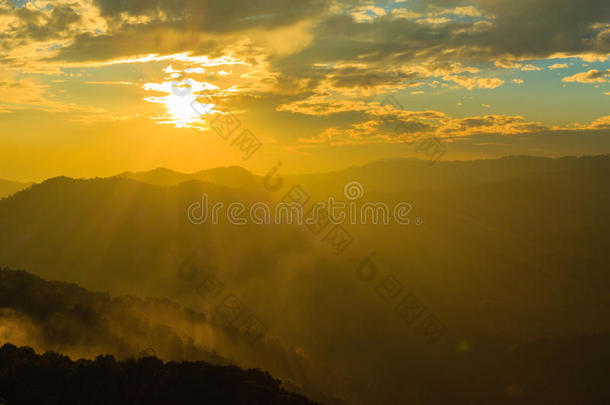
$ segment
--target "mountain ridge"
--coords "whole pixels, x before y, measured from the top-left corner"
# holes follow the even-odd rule
[[[251,187],[259,183],[260,177],[256,176],[241,166],[227,166],[203,170],[192,173],[183,173],[167,168],[160,167],[149,171],[137,172],[124,172],[114,177],[128,178],[148,183],[166,186],[176,185],[184,181],[195,180],[209,182],[233,188],[240,188]]]
[[[19,182],[2,179],[0,179],[0,199],[4,198],[22,190],[26,189],[36,183],[28,182]]]
[[[267,373],[254,369],[244,370],[234,366],[217,366],[201,361],[177,362],[165,362],[153,356],[118,361],[111,355],[99,355],[93,360],[80,359],[75,361],[66,356],[53,352],[46,352],[41,355],[28,347],[17,347],[11,344],[5,344],[0,347],[0,391],[7,399],[8,403],[48,403],[51,397],[54,403],[82,403],[143,404],[194,403],[201,401],[237,405],[250,405],[271,403],[281,405],[317,405],[302,395],[290,393],[281,388],[280,382]]]

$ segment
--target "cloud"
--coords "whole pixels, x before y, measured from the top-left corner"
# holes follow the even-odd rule
[[[101,62],[153,54],[161,56],[187,52],[216,58],[237,51],[244,60],[253,55],[267,59],[272,70],[293,80],[322,80],[321,72],[312,70],[313,64],[333,66],[356,61],[367,67],[350,73],[350,80],[358,81],[358,73],[364,79],[374,71],[389,71],[407,75],[417,66],[430,71],[434,66],[445,63],[480,64],[488,60],[503,68],[519,68],[524,57],[547,57],[558,52],[597,55],[608,54],[607,25],[594,25],[609,15],[606,1],[591,0],[586,9],[580,10],[573,1],[559,0],[563,8],[551,4],[549,0],[533,0],[526,5],[505,0],[474,0],[471,4],[450,0],[435,1],[426,0],[421,7],[415,4],[395,9],[388,15],[385,9],[366,1],[306,0],[229,0],[222,2],[206,0],[95,0],[91,3],[80,0],[73,2],[60,2],[44,11],[49,33],[36,32],[35,26],[29,27],[25,42],[51,37],[50,32],[68,41],[52,45],[53,56],[42,60],[58,69],[62,63]],[[456,83],[471,88],[496,88],[500,80],[457,78]],[[375,73],[379,76],[374,85],[364,86],[376,91],[396,85],[396,77]],[[546,14],[549,8],[560,10],[551,18]],[[339,84],[342,72],[336,72],[332,79]],[[34,18],[24,15],[41,12],[29,11],[20,18],[24,21]],[[87,29],[93,20],[96,29]],[[556,17],[564,24],[553,23]],[[13,7],[10,11],[11,15],[18,11]],[[17,31],[5,35],[18,36]]]
[[[610,129],[610,116],[605,116],[597,119],[590,123],[586,124],[574,124],[574,128],[581,130],[605,130]]]
[[[545,126],[538,122],[527,121],[524,117],[520,116],[490,115],[485,116],[464,118],[450,120],[440,127],[438,131],[444,137],[482,135],[490,134],[511,135],[516,135],[526,133],[543,131],[547,129]]]
[[[341,100],[329,100],[325,97],[316,96],[304,100],[283,104],[277,107],[277,111],[289,112],[315,116],[326,116],[341,113],[350,112],[367,111],[370,107],[365,103],[361,101]]]
[[[201,36],[195,33],[185,38],[174,28],[164,23],[159,24],[129,25],[124,27],[118,32],[100,35],[89,33],[77,34],[70,45],[62,48],[50,61],[84,62],[89,61],[109,61],[117,59],[132,59],[136,56],[155,54],[160,55],[166,55],[180,53],[186,49],[184,41],[190,41],[189,47],[199,48],[207,46],[209,50],[208,55],[218,56],[227,45],[219,38],[209,38],[204,40]]]
[[[364,64],[350,64],[340,63],[331,67],[325,68],[320,68],[320,81],[315,91],[320,94],[329,92],[340,93],[344,96],[355,98],[365,98],[377,94],[399,90],[404,88],[421,86],[430,74],[421,69],[417,70],[409,70],[408,68],[384,69]]]
[[[75,25],[81,21],[81,16],[77,9],[67,4],[57,4],[49,9],[39,9],[27,6],[19,7],[14,3],[9,2],[0,4],[0,15],[9,23],[5,25],[0,37],[6,41],[9,40],[9,46],[20,42],[22,43],[28,40],[42,41],[46,41],[51,39],[64,38],[70,35]]]
[[[298,138],[301,144],[318,145],[324,144],[336,146],[350,144],[389,143],[404,142],[423,135],[433,135],[440,138],[451,138],[478,135],[514,135],[535,132],[547,131],[549,128],[538,122],[530,121],[521,116],[490,115],[461,118],[453,118],[441,112],[432,110],[420,111],[402,110],[389,97],[382,101],[369,103],[332,100],[324,103],[313,100],[306,104],[299,102],[283,105],[280,110],[308,115],[325,116],[350,112],[359,122],[344,126],[334,125],[322,131],[318,136]],[[490,105],[482,105],[489,109]]]
[[[588,0],[585,8],[582,2],[574,0],[534,0],[522,2],[517,2],[510,0],[475,0],[474,2],[485,14],[492,14],[496,16],[494,29],[489,32],[487,39],[497,52],[504,52],[523,57],[545,57],[556,52],[608,54],[610,47],[603,27],[594,28],[596,23],[610,20],[610,4],[605,0]],[[442,3],[455,3],[455,1],[444,2]]]
[[[373,21],[376,17],[383,16],[387,14],[384,8],[368,5],[370,6],[365,6],[359,7],[351,13],[351,14],[355,21],[360,22],[366,22]]]
[[[94,62],[127,59],[150,54],[164,55],[187,52],[214,57],[224,55],[236,47],[249,48],[248,53],[256,52],[270,55],[295,52],[308,44],[312,27],[311,20],[326,11],[331,0],[252,0],[232,0],[220,2],[187,0],[156,0],[150,1],[128,0],[59,0],[52,3],[40,1],[26,3],[23,7],[11,2],[0,2],[0,46],[10,51],[0,59],[0,63],[16,68],[22,68],[26,65],[36,66],[40,72],[43,65],[48,73],[57,74],[63,66],[59,62]],[[33,66],[26,69],[32,72]]]
[[[407,119],[399,122],[394,131],[390,130],[385,122],[378,120],[370,120],[362,123],[354,124],[350,127],[346,128],[331,127],[326,129],[317,136],[306,138],[298,138],[298,143],[309,145],[327,145],[334,146],[372,144],[378,144],[399,143],[408,141],[421,135],[432,131],[433,126],[425,122],[412,119]]]
[[[550,70],[561,69],[565,69],[569,67],[570,66],[566,63],[563,63],[559,64],[554,64],[549,66],[548,69]]]
[[[314,0],[230,0],[219,2],[208,0],[95,0],[91,3],[84,0],[58,1],[44,10],[12,6],[2,3],[2,13],[22,22],[1,36],[9,46],[51,39],[70,39],[69,43],[56,43],[56,61],[95,61],[154,53],[163,54],[188,52],[216,56],[230,49],[236,42],[251,44],[250,50],[270,55],[275,47],[289,45],[305,35],[297,35],[282,41],[279,32],[269,47],[269,38],[263,38],[271,31],[304,24],[299,34],[311,33],[311,39],[281,52],[286,55],[306,49],[298,58],[315,63],[376,59],[379,63],[395,67],[405,63],[436,63],[444,61],[495,61],[510,57],[516,60],[526,58],[545,58],[556,53],[607,56],[610,49],[610,29],[602,23],[610,17],[608,3],[604,0],[589,0],[586,8],[573,0],[535,0],[517,3],[507,0],[474,0],[469,4],[454,0],[425,0],[421,6],[416,4],[395,9],[388,16],[385,9],[366,1]],[[280,66],[282,60],[276,59],[273,64]]]
[[[234,82],[231,88],[222,85],[225,104],[248,100],[272,111],[300,113],[311,117],[350,113],[371,116],[369,97],[408,89],[407,93],[419,94],[423,85],[435,88],[496,89],[508,82],[523,84],[522,80],[501,78],[494,67],[538,72],[548,58],[578,56],[592,60],[603,60],[610,52],[609,4],[607,0],[588,0],[586,8],[577,0],[532,0],[525,2],[506,0],[424,0],[420,2],[400,2],[401,7],[391,10],[371,1],[315,0],[109,0],[58,0],[38,9],[29,6],[17,7],[14,3],[0,2],[0,38],[8,51],[0,59],[0,64],[22,73],[59,74],[70,68],[92,69],[123,64],[172,62],[181,64],[174,75],[210,75],[223,70]],[[606,73],[590,71],[572,76],[563,81],[598,83],[605,81]],[[93,76],[97,85],[119,83],[123,78]],[[556,63],[548,69],[557,69],[568,64]],[[203,79],[217,84],[217,77]],[[208,69],[215,62],[218,69]]]
[[[610,129],[610,116],[605,116],[593,121],[590,127],[592,129]]]
[[[152,0],[148,1],[130,0],[93,0],[105,18],[113,20],[121,19],[123,15],[134,16],[155,16],[157,20],[162,20],[185,23],[185,30],[203,32],[232,32],[245,30],[253,28],[270,29],[282,26],[287,26],[325,11],[331,2],[327,0],[226,0],[221,2],[208,0]]]
[[[406,115],[388,115],[382,116],[345,127],[329,127],[316,136],[308,138],[299,138],[300,144],[315,145],[325,145],[336,146],[362,144],[380,144],[408,142],[432,136],[442,139],[461,137],[492,135],[502,135],[506,136],[546,131],[549,129],[540,123],[529,121],[520,116],[489,115],[464,118],[452,118],[438,112],[430,111],[421,112],[411,111]]]
[[[418,18],[417,23],[422,24],[436,25],[441,24],[445,24],[453,20],[450,19],[445,17],[427,17],[425,18],[419,19]]]
[[[514,61],[504,60],[497,60],[493,62],[495,66],[500,67],[507,69],[517,69],[522,67],[522,64]]]
[[[610,45],[591,38],[604,38],[605,26],[593,26],[595,22],[610,17],[610,11],[605,1],[595,0],[584,11],[576,1],[559,0],[563,8],[551,17],[547,10],[555,10],[557,6],[549,0],[536,0],[525,3],[505,0],[480,0],[473,3],[474,8],[456,9],[465,5],[455,1],[427,1],[423,4],[436,6],[433,13],[426,7],[414,4],[394,10],[390,16],[379,16],[367,23],[356,21],[352,16],[338,13],[321,18],[315,28],[312,43],[302,52],[277,62],[280,71],[297,75],[308,75],[307,67],[316,64],[330,65],[352,61],[364,64],[374,64],[387,68],[418,65],[424,67],[434,64],[459,61],[464,64],[472,63],[478,65],[489,60],[497,66],[508,68],[518,68],[525,59],[547,58],[560,53],[567,55],[597,55],[604,58],[610,50]],[[432,21],[428,19],[453,15],[450,13],[467,15],[472,19],[444,20]],[[526,71],[543,70],[530,63],[520,67]],[[479,87],[475,81],[461,81],[471,88]],[[438,23],[433,26],[425,21]],[[558,17],[562,24],[555,23]]]
[[[610,76],[610,69],[605,71],[601,71],[593,69],[586,72],[579,73],[572,76],[566,77],[562,79],[563,82],[572,83],[601,83],[606,82],[606,77]]]
[[[391,15],[396,18],[413,19],[417,19],[422,17],[422,14],[409,9],[403,8],[397,8],[392,10]]]
[[[523,71],[540,71],[543,69],[541,68],[531,64],[526,64],[520,69]]]
[[[447,76],[444,80],[450,80],[470,90],[475,88],[492,89],[498,88],[504,84],[504,81],[498,78],[481,78],[462,76]]]
[[[471,6],[464,6],[460,7],[455,7],[457,8],[443,10],[440,14],[449,14],[461,16],[475,17],[479,17],[483,16],[483,14],[480,10],[475,7]]]
[[[550,128],[538,122],[530,121],[521,116],[490,115],[460,118],[453,118],[438,112],[423,112],[409,111],[410,117],[406,117],[390,119],[389,116],[382,116],[345,127],[334,126],[326,129],[316,136],[298,139],[299,143],[308,147],[325,145],[334,146],[372,144],[392,144],[416,141],[434,137],[441,139],[493,136],[513,136],[527,134],[553,135],[563,133],[571,133],[578,134],[584,131],[602,131],[610,129],[610,116],[601,117],[588,124],[574,124],[568,127],[554,127]]]

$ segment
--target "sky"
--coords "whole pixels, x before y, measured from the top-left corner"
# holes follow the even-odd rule
[[[492,158],[517,154],[549,156],[610,154],[610,3],[606,0],[397,0],[375,1],[309,0],[121,0],[17,1],[0,0],[0,178],[22,181],[39,181],[53,176],[92,177],[165,167],[188,173],[219,166],[239,165],[261,175],[281,161],[286,172],[315,172],[333,170],[385,158],[403,157],[454,160]]]

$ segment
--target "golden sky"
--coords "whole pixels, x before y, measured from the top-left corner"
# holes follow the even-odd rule
[[[0,1],[0,178],[35,182],[55,175],[98,176],[163,167],[189,172],[217,166],[240,165],[261,174],[281,160],[288,172],[330,170],[387,157],[425,158],[416,143],[431,138],[445,147],[444,159],[489,158],[512,154],[551,156],[610,153],[610,3],[606,0],[424,0],[388,1],[288,0],[106,0]]]

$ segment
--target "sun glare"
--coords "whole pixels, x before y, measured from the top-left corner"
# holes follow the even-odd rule
[[[216,91],[220,90],[218,87],[206,82],[201,82],[191,79],[187,79],[181,82],[175,81],[168,81],[160,83],[147,83],[142,87],[146,90],[167,93],[167,96],[155,97],[146,97],[145,101],[156,103],[164,104],[168,115],[154,118],[161,124],[171,124],[178,128],[188,128],[207,129],[207,125],[202,116],[218,112],[214,110],[215,104],[198,102],[200,98],[205,97],[199,92],[206,91]]]
[[[171,116],[177,120],[189,121],[199,117],[200,113],[193,107],[193,103],[196,102],[196,96],[179,96],[173,94],[165,97],[165,102],[168,112]]]

